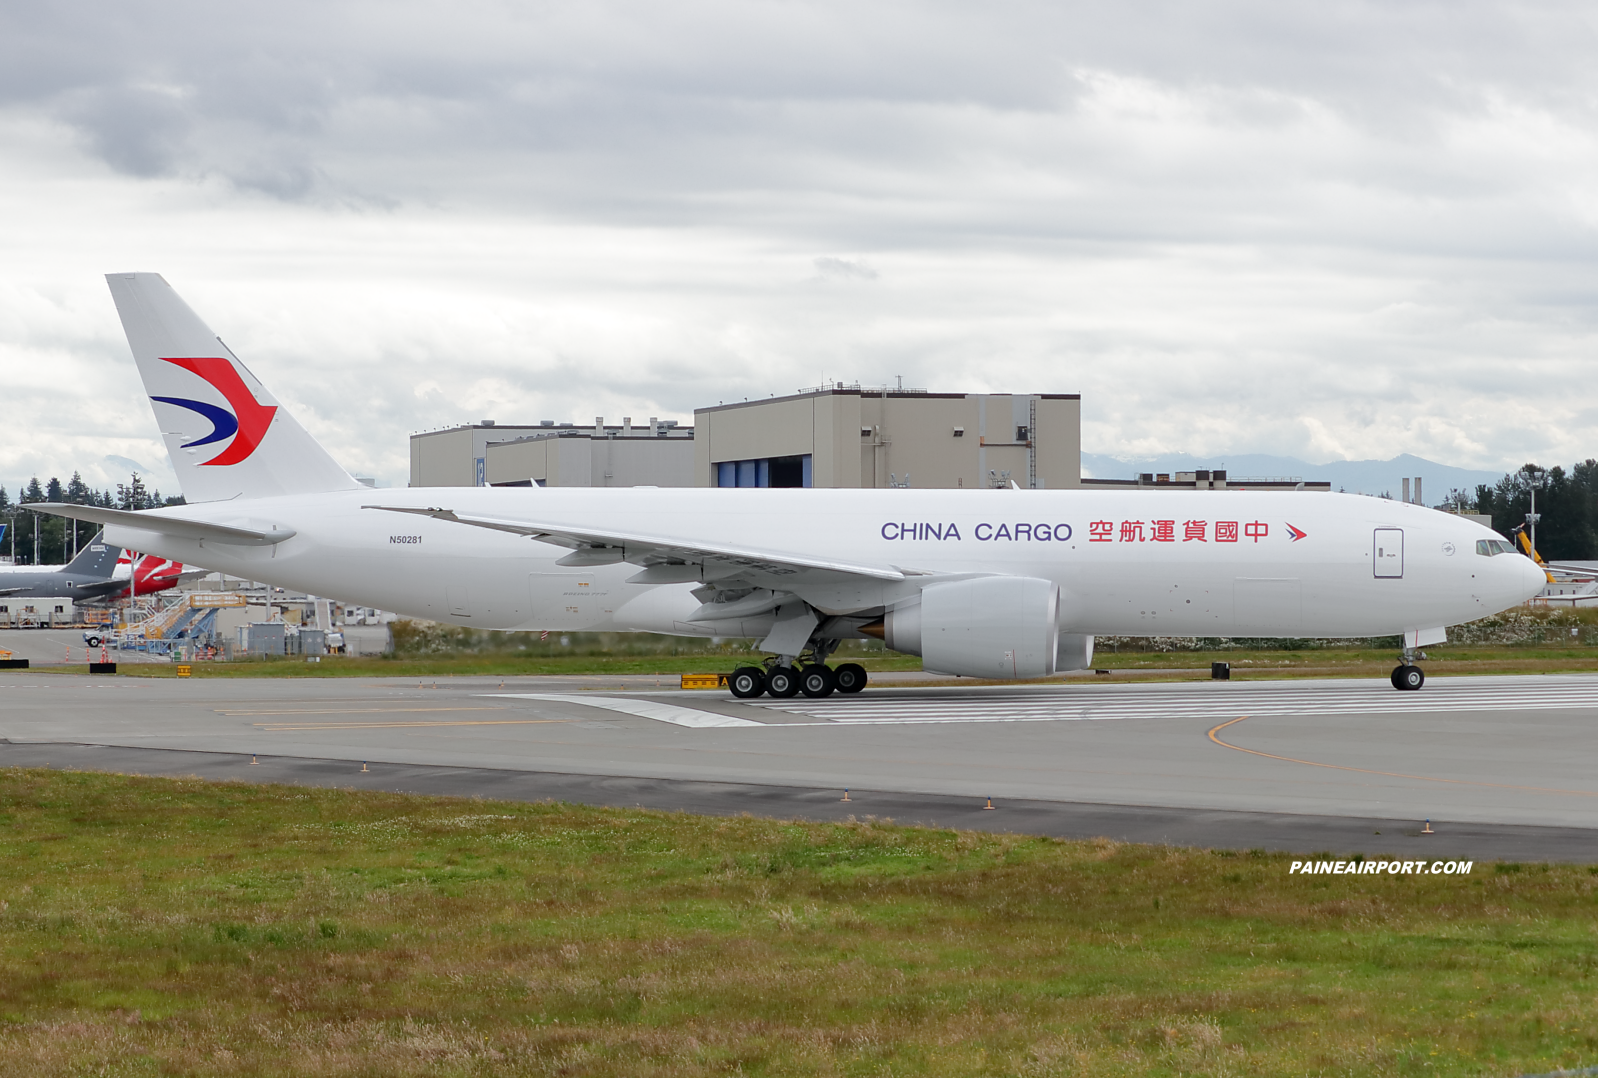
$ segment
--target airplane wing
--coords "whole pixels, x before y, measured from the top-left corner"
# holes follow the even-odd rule
[[[95,522],[105,525],[118,525],[187,539],[206,540],[227,545],[256,546],[274,545],[294,536],[296,532],[289,528],[274,527],[270,532],[193,520],[171,515],[159,510],[130,511],[75,504],[45,503],[27,503],[20,507],[41,513]]]
[[[692,543],[638,533],[603,531],[561,524],[460,515],[450,509],[367,505],[362,508],[418,515],[482,528],[517,534],[574,550],[557,563],[568,566],[612,564],[624,561],[646,567],[690,564],[722,567],[751,578],[764,578],[791,587],[795,576],[897,582],[921,573],[892,566],[846,562],[774,550],[713,543]]]

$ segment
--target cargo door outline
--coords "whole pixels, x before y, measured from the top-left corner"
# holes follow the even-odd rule
[[[446,589],[447,608],[450,616],[455,617],[471,617],[471,609],[468,586],[464,585],[448,585]]]
[[[1404,536],[1402,528],[1390,527],[1379,527],[1374,530],[1373,541],[1373,573],[1376,578],[1402,579],[1404,573]]]
[[[596,624],[600,619],[600,603],[602,590],[593,580],[568,573],[530,573],[529,578],[529,589],[531,600],[531,620],[537,628],[577,630]]]

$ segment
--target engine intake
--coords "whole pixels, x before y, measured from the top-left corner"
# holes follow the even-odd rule
[[[1055,673],[1059,640],[1058,623],[1059,591],[1050,580],[1021,577],[984,577],[931,585],[923,589],[919,600],[897,605],[884,615],[881,635],[888,649],[922,656],[926,669],[966,676],[999,679],[1039,678]]]

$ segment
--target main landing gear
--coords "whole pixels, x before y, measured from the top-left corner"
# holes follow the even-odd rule
[[[1414,664],[1415,659],[1426,659],[1425,654],[1406,647],[1400,658],[1400,665],[1393,670],[1390,679],[1394,688],[1403,691],[1418,691],[1424,684],[1425,676],[1421,668]]]
[[[864,689],[868,680],[866,669],[856,663],[846,663],[830,668],[824,661],[837,644],[836,640],[817,643],[807,656],[778,656],[766,659],[763,666],[747,666],[736,669],[727,680],[732,693],[737,698],[746,699],[768,694],[774,698],[790,698],[801,693],[810,698],[826,697],[834,692],[857,693]]]

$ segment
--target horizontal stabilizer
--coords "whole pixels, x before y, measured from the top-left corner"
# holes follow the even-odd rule
[[[114,525],[186,539],[208,541],[226,545],[251,546],[268,546],[283,542],[297,534],[293,529],[275,526],[265,531],[180,518],[158,510],[132,511],[74,504],[44,503],[31,503],[20,506],[32,511],[107,525]]]

